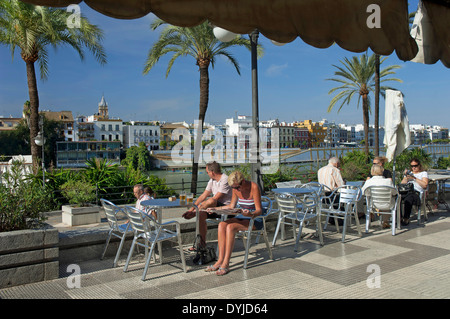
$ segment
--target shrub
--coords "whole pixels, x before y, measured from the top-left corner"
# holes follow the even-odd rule
[[[95,187],[85,180],[81,179],[82,180],[70,180],[61,186],[61,191],[64,196],[69,202],[72,206],[73,205],[82,207],[89,206],[89,202],[90,203],[96,199]]]
[[[33,182],[25,172],[25,166],[19,162],[15,162],[11,167],[10,171],[3,174],[3,180],[5,184],[0,184],[0,232],[27,229],[39,226],[46,218],[43,213],[51,210],[53,207],[52,193],[48,190],[43,188],[40,184]]]

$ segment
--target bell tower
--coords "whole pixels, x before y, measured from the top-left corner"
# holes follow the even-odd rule
[[[108,105],[105,99],[103,94],[101,101],[98,105],[98,113],[99,117],[103,119],[107,119],[109,118],[108,111]]]

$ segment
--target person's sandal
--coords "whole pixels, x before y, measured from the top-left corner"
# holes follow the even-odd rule
[[[215,272],[219,270],[220,268],[220,266],[213,267],[215,266],[213,265],[209,265],[205,270],[205,272]]]
[[[224,268],[220,267],[218,271],[216,271],[216,275],[221,276],[225,275],[229,272],[229,268]]]

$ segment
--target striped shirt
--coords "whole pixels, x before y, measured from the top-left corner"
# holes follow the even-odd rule
[[[242,209],[255,210],[255,204],[253,199],[244,199],[238,198],[238,203],[237,203]]]
[[[332,190],[344,185],[344,182],[341,175],[340,170],[331,164],[327,164],[329,165],[325,166],[318,170],[318,181],[319,183],[327,186]]]

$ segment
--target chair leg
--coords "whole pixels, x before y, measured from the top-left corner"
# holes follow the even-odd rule
[[[300,221],[298,232],[295,245],[294,251],[297,252],[298,250],[299,242],[301,238],[303,223],[303,221]]]
[[[348,217],[347,219],[347,214],[345,214],[344,217],[343,229],[342,234],[342,241],[344,244],[345,240],[345,236],[347,227],[347,223]]]
[[[248,260],[249,248],[250,250],[251,234],[248,232],[246,232],[247,236],[247,242],[245,246],[245,253],[244,264],[243,268],[246,269],[247,269]]]
[[[125,264],[124,269],[123,271],[126,272],[128,268],[129,263],[133,254],[134,248],[136,244],[137,238],[138,237],[134,237],[132,244],[130,248],[130,250]]]
[[[394,212],[390,215],[392,215],[392,219],[391,226],[392,236],[395,236],[396,234],[396,221],[397,223],[396,217],[396,213]]]
[[[109,233],[108,233],[105,245],[100,259],[103,260],[106,253],[107,248],[109,244],[112,234],[112,229],[110,229]]]
[[[316,225],[316,232],[318,232],[320,243],[321,246],[324,246],[323,235],[322,231],[322,227],[320,219],[321,216],[319,215],[317,216]]]
[[[270,244],[269,242],[267,233],[265,229],[264,229],[263,233],[263,237],[266,244],[267,249],[268,249],[269,254],[269,258],[272,260],[274,260],[274,259],[271,247],[270,248]]]
[[[124,233],[121,239],[116,256],[114,260],[113,267],[116,267],[122,250],[126,235],[125,233]]]
[[[280,230],[280,224],[283,223],[283,219],[280,214],[278,221],[275,232],[272,243],[272,246],[275,246],[279,230]]]
[[[179,229],[177,229],[177,235],[179,246],[181,260],[182,262],[183,270],[186,274],[187,270],[186,267],[186,263],[183,248],[182,243],[181,234]]]
[[[369,231],[371,219],[370,218],[370,211],[367,211],[365,215],[366,219],[365,232],[368,233]]]
[[[146,262],[144,269],[144,271],[141,280],[144,281],[147,274],[152,255],[155,247],[156,241],[154,241],[151,246],[150,251],[147,257]],[[148,242],[146,239],[146,243]],[[161,252],[160,253],[161,255]]]
[[[355,224],[356,224],[359,237],[362,237],[362,234],[359,220],[358,215],[357,211],[356,213],[355,211],[353,215],[355,219]],[[351,220],[351,216],[350,214],[350,218]]]

